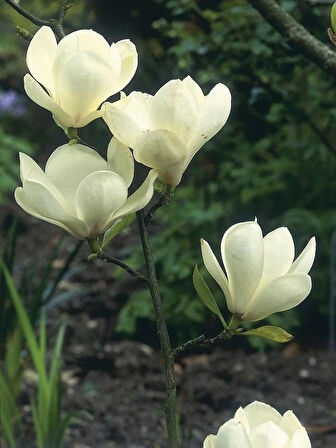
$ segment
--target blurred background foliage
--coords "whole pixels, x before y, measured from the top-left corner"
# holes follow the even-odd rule
[[[233,104],[231,116],[223,130],[204,147],[193,160],[181,183],[171,204],[158,212],[150,229],[168,318],[176,343],[197,335],[202,331],[215,332],[219,325],[198,300],[192,286],[192,271],[196,263],[202,266],[199,245],[199,237],[205,238],[219,256],[220,240],[227,227],[240,220],[258,219],[265,233],[279,226],[289,226],[299,252],[313,234],[317,236],[319,250],[313,273],[314,287],[310,298],[297,309],[271,318],[273,324],[282,325],[305,342],[324,343],[328,336],[329,263],[331,234],[336,227],[335,195],[336,191],[336,92],[333,79],[307,60],[294,52],[245,0],[165,0],[77,1],[66,17],[66,32],[83,27],[92,27],[111,41],[130,37],[137,45],[140,57],[139,69],[125,93],[135,89],[153,93],[171,78],[191,75],[207,93],[216,82],[224,82],[232,90]],[[19,25],[33,32],[35,28],[2,1],[0,5],[0,144],[1,148],[0,179],[0,200],[7,193],[9,200],[18,177],[17,150],[37,154],[38,160],[45,160],[50,151],[65,141],[62,132],[51,121],[49,113],[25,98],[22,87],[22,77],[27,70],[24,63],[25,51],[28,43],[16,35],[15,25]],[[121,312],[117,328],[121,336],[133,336],[151,342],[149,329],[153,328],[151,303],[145,290],[130,295]],[[328,43],[326,29],[329,25],[329,6],[294,0],[283,0],[281,5],[323,42]],[[83,138],[96,146],[105,147],[110,137],[103,122],[99,120],[81,131]],[[60,1],[21,0],[21,5],[37,15],[48,18],[56,14]],[[120,253],[132,264],[140,268],[143,264],[139,246],[123,248]],[[206,276],[220,304],[224,304],[218,287]]]

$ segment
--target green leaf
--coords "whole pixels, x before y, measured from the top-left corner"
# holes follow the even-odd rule
[[[251,329],[247,331],[237,334],[245,336],[258,336],[275,342],[284,343],[288,342],[293,339],[293,336],[280,327],[268,325],[267,326],[263,326],[255,329]]]
[[[227,325],[223,317],[213,296],[207,284],[202,276],[199,271],[197,265],[196,265],[194,269],[193,276],[193,283],[196,291],[199,297],[207,308],[217,315],[223,324],[224,328],[227,328]]]
[[[118,234],[123,230],[129,226],[135,219],[137,214],[133,213],[128,215],[127,215],[119,219],[105,232],[102,245],[101,247],[103,248]]]
[[[336,3],[334,3],[331,10],[331,24],[333,32],[336,33]]]

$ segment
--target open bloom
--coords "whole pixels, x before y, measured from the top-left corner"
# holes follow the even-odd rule
[[[134,44],[127,40],[122,40],[110,46],[101,35],[91,30],[82,30],[74,32],[66,36],[57,44],[55,36],[50,27],[43,26],[34,36],[28,48],[26,61],[30,74],[25,75],[24,80],[25,91],[32,100],[41,106],[52,112],[55,118],[62,126],[80,128],[102,115],[97,109],[109,96],[118,92],[128,84],[134,75],[137,65],[137,52]]]
[[[271,314],[289,309],[297,305],[306,298],[311,289],[311,279],[308,273],[314,261],[316,249],[315,238],[311,238],[307,245],[294,262],[294,244],[292,236],[286,227],[279,228],[269,233],[263,238],[261,229],[255,220],[236,224],[232,226],[225,232],[221,244],[221,252],[226,274],[223,271],[209,245],[206,241],[201,240],[201,248],[205,267],[224,292],[229,310],[244,320],[253,322],[264,318]]]
[[[311,448],[311,444],[306,431],[292,411],[285,412],[283,416],[277,411],[269,405],[256,401],[243,408],[239,408],[236,412],[234,418],[228,421],[220,427],[217,435],[209,435],[204,442],[203,448]]]
[[[84,239],[101,235],[116,219],[139,210],[146,206],[152,197],[153,193],[153,184],[158,175],[153,169],[148,175],[146,180],[131,196],[127,197],[128,188],[132,181],[134,172],[134,164],[131,150],[113,138],[108,147],[107,162],[97,152],[88,147],[78,144],[66,144],[56,149],[49,158],[46,165],[45,172],[26,154],[20,153],[20,173],[23,187],[18,187],[15,192],[15,198],[18,204],[28,213],[36,217],[61,227],[77,238]]]
[[[122,95],[121,99],[114,103],[104,103],[103,108],[103,117],[113,134],[122,142],[134,150],[134,156],[137,161],[147,166],[158,170],[160,180],[167,185],[176,186],[181,180],[182,175],[193,157],[200,148],[223,127],[227,120],[231,109],[231,97],[229,89],[224,84],[217,84],[206,97],[197,83],[189,76],[182,80],[176,79],[170,81],[160,88],[154,96],[139,92],[133,92],[127,97]]]

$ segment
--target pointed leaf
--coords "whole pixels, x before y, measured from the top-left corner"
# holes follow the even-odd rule
[[[103,248],[118,234],[123,230],[129,226],[135,219],[137,214],[133,213],[128,215],[127,215],[119,219],[105,232],[102,247]]]
[[[275,342],[284,343],[288,342],[293,339],[293,336],[280,327],[267,325],[269,326],[264,326],[246,331],[238,334],[245,336],[258,336]]]
[[[196,264],[193,274],[193,283],[196,291],[199,297],[207,308],[217,315],[223,324],[224,328],[228,328],[223,317],[213,296],[207,284],[202,276],[199,271]]]

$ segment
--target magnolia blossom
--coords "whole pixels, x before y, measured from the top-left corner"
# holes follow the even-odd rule
[[[84,239],[98,236],[108,229],[116,219],[139,210],[146,206],[152,197],[153,193],[153,184],[158,175],[153,169],[148,175],[146,180],[131,196],[127,197],[128,188],[132,181],[134,172],[134,164],[131,152],[127,147],[113,138],[108,147],[107,162],[98,153],[90,148],[80,144],[66,144],[56,149],[49,158],[46,165],[45,172],[26,154],[20,153],[20,173],[23,187],[18,187],[15,192],[15,198],[18,204],[28,213],[36,217],[61,227],[77,238]]]
[[[139,92],[133,92],[128,96],[122,95],[120,100],[114,103],[104,103],[103,108],[103,116],[111,131],[118,139],[128,146],[134,149],[134,156],[137,161],[147,166],[158,170],[160,180],[167,185],[176,186],[181,180],[182,175],[193,157],[200,148],[223,127],[227,120],[231,109],[231,97],[229,89],[224,84],[217,84],[206,97],[196,82],[189,76],[182,80],[176,79],[170,81],[158,90],[154,96]]]
[[[43,26],[34,36],[28,48],[26,61],[30,74],[25,75],[24,80],[25,91],[32,100],[41,106],[52,112],[55,118],[62,126],[80,128],[102,115],[97,109],[109,96],[118,92],[128,84],[134,75],[137,65],[137,52],[134,44],[127,40],[122,40],[110,46],[101,35],[91,30],[82,30],[74,32],[66,36],[57,44],[55,36],[50,27]]]
[[[234,418],[228,421],[220,427],[217,435],[210,435],[204,440],[203,448],[311,448],[311,444],[306,431],[292,411],[285,412],[283,416],[277,411],[269,405],[256,401],[243,408],[239,408],[236,412]]]
[[[294,244],[292,236],[286,227],[279,228],[269,233],[263,238],[261,228],[255,220],[236,224],[232,226],[225,232],[221,244],[221,252],[226,274],[221,267],[207,242],[202,239],[201,244],[202,255],[206,269],[223,290],[229,310],[244,320],[253,322],[264,318],[271,314],[289,309],[297,305],[306,298],[311,289],[311,279],[308,274],[314,261],[316,246],[315,238],[311,238],[307,245],[294,262]]]

